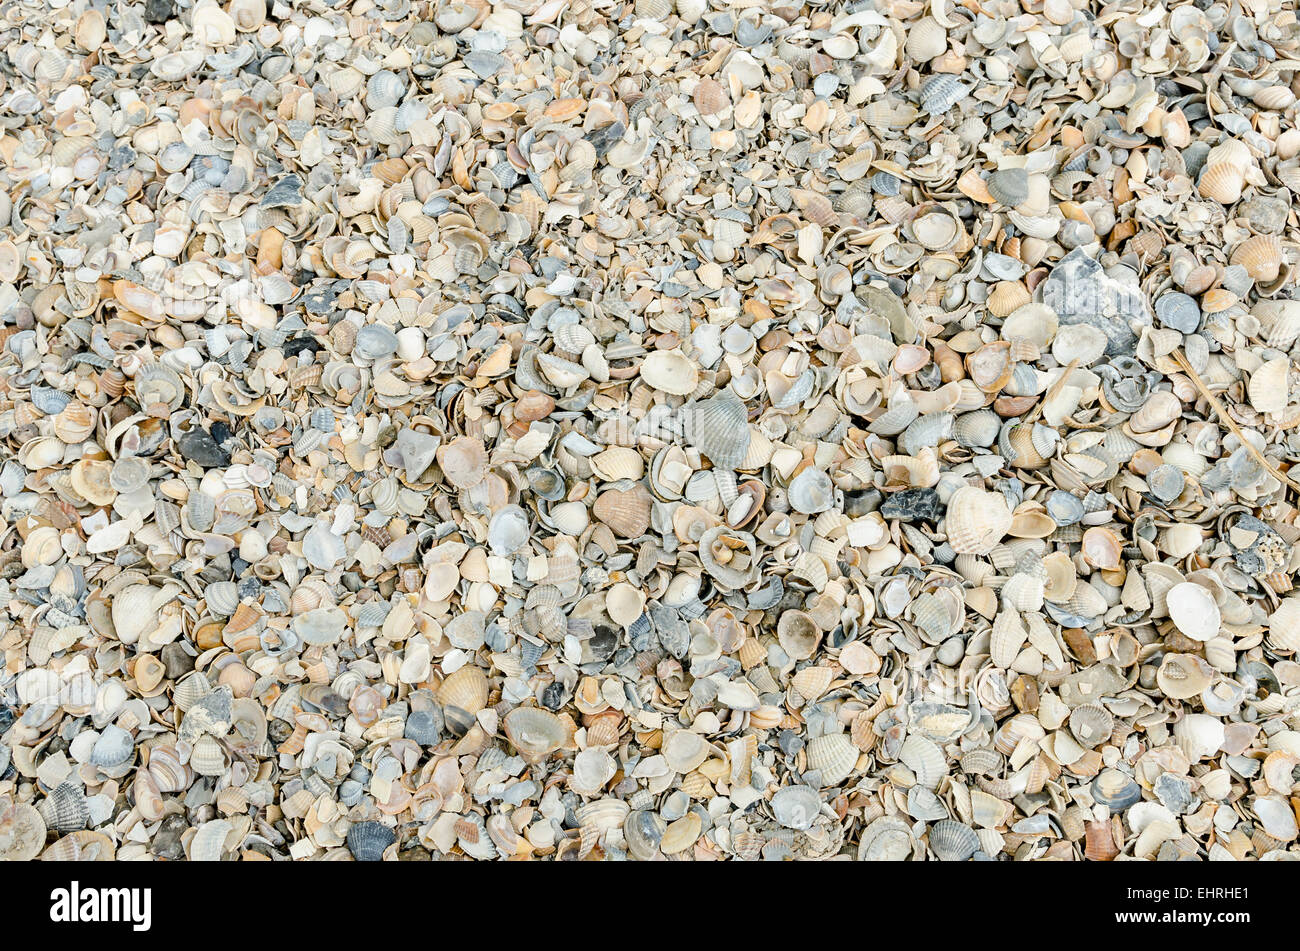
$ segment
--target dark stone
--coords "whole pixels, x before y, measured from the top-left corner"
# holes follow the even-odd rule
[[[175,16],[175,9],[173,0],[146,0],[144,14],[145,20],[152,24],[163,24]]]
[[[223,467],[230,464],[230,456],[223,451],[209,433],[199,428],[195,428],[181,436],[178,442],[178,449],[183,457],[205,468]]]
[[[164,665],[167,677],[171,679],[177,679],[194,669],[195,658],[190,656],[179,643],[173,642],[163,646],[161,653],[161,659]]]
[[[296,356],[305,351],[317,352],[322,347],[314,335],[305,335],[287,340],[281,347],[282,352],[286,358]]]
[[[940,519],[945,507],[934,489],[926,488],[906,489],[889,496],[880,507],[880,515],[887,519],[900,519],[906,521],[916,521],[921,520],[936,522]]]
[[[562,683],[553,680],[543,691],[541,699],[541,704],[551,711],[557,711],[563,706],[565,697],[565,689]]]
[[[597,625],[593,635],[587,642],[588,647],[594,659],[601,661],[607,660],[612,656],[618,645],[619,635],[613,628],[602,625]]]
[[[586,137],[595,149],[598,161],[603,159],[613,146],[620,141],[626,132],[626,127],[620,120],[592,131]]]
[[[302,190],[302,180],[297,174],[290,174],[280,179],[268,190],[259,204],[261,208],[268,209],[282,207],[289,208],[296,207],[303,203]]]
[[[181,836],[188,829],[188,824],[184,815],[173,813],[163,819],[159,829],[151,839],[149,849],[152,854],[159,858],[173,860],[179,860],[184,858],[184,851],[181,841]]]

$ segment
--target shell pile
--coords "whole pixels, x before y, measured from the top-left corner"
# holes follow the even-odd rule
[[[70,859],[1292,859],[1299,858],[1300,570],[1300,303],[1296,294],[1300,26],[1286,0],[1102,3],[1097,0],[872,0],[806,4],[731,0],[45,0],[11,0],[0,22],[0,857]]]

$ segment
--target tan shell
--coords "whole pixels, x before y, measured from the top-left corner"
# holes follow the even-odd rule
[[[1241,169],[1232,164],[1223,162],[1206,166],[1202,172],[1198,185],[1200,195],[1225,205],[1233,204],[1240,199],[1244,182],[1244,175]]]
[[[693,393],[699,382],[699,371],[691,359],[678,350],[656,351],[649,354],[642,363],[640,369],[640,377],[654,388],[673,395],[685,396]]]
[[[643,484],[638,484],[629,489],[609,488],[598,496],[592,509],[592,514],[607,525],[618,535],[625,538],[634,538],[644,534],[649,526],[653,499]]]
[[[444,680],[438,690],[438,699],[443,705],[457,707],[471,714],[478,713],[486,704],[489,691],[488,681],[482,669],[469,664],[458,669]]]
[[[539,761],[567,744],[571,738],[570,721],[537,707],[516,707],[505,715],[502,722],[506,735],[522,756],[532,761]]]
[[[1164,696],[1178,700],[1186,700],[1200,695],[1210,684],[1214,675],[1214,669],[1197,655],[1170,653],[1165,655],[1157,674],[1157,684]]]
[[[1263,283],[1274,281],[1278,277],[1283,259],[1281,242],[1276,235],[1256,235],[1243,242],[1234,249],[1230,258],[1230,263],[1244,267],[1249,275],[1257,281]]]

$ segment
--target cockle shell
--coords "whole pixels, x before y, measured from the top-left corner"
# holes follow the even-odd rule
[[[1012,523],[1012,514],[1003,496],[998,493],[989,492],[973,486],[962,486],[949,499],[944,522],[949,544],[956,553],[986,555],[1007,535]]]

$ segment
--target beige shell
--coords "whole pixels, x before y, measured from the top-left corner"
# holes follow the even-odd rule
[[[831,668],[822,666],[809,666],[798,671],[791,679],[791,683],[803,698],[810,700],[815,700],[823,694],[833,679],[833,672]]]
[[[1286,409],[1289,392],[1290,362],[1288,357],[1283,356],[1266,362],[1251,375],[1247,387],[1247,392],[1253,407],[1259,412],[1277,414],[1281,413]]]
[[[905,50],[909,58],[915,62],[927,62],[943,54],[947,48],[947,31],[933,16],[924,16],[908,29],[905,44]]]
[[[990,640],[992,662],[998,667],[1009,668],[1026,642],[1028,635],[1020,615],[1014,611],[1003,611],[995,617]]]
[[[1268,616],[1268,641],[1278,650],[1294,652],[1300,651],[1300,596],[1293,595],[1282,600],[1275,611]]]
[[[456,707],[470,714],[477,714],[486,704],[489,692],[489,686],[486,675],[481,668],[473,665],[467,665],[456,670],[443,681],[438,690],[438,700],[442,705]]]
[[[1240,199],[1244,182],[1243,170],[1232,164],[1222,162],[1217,164],[1209,165],[1202,171],[1198,185],[1198,190],[1200,195],[1225,205],[1233,204]]]
[[[688,730],[677,730],[665,738],[661,751],[669,768],[679,773],[688,773],[699,767],[709,755],[710,749],[708,742],[700,735]]]
[[[1070,729],[1076,740],[1085,748],[1095,748],[1111,736],[1115,723],[1114,717],[1099,703],[1087,703],[1074,708],[1071,712],[1069,719]]]
[[[1161,429],[1179,417],[1183,407],[1178,398],[1170,391],[1160,390],[1153,393],[1129,420],[1129,425],[1134,433],[1147,433]]]
[[[646,601],[645,593],[640,589],[626,582],[618,582],[606,594],[606,612],[615,623],[627,628],[643,614]]]
[[[520,754],[531,761],[537,762],[569,743],[571,738],[570,721],[537,707],[516,707],[505,715],[502,722],[505,733]]]
[[[678,350],[665,350],[651,352],[640,365],[640,377],[654,388],[673,395],[685,396],[693,393],[699,382],[699,370],[689,357]]]
[[[1001,493],[989,492],[974,486],[962,486],[950,497],[944,521],[949,545],[959,554],[988,555],[1001,541],[1012,527],[1012,513]]]
[[[848,735],[844,733],[833,733],[812,738],[807,745],[807,756],[810,770],[819,770],[821,775],[821,784],[823,788],[838,785],[848,778],[855,768],[860,753]]]
[[[638,483],[629,489],[610,488],[604,491],[597,497],[592,509],[592,514],[607,525],[615,534],[625,538],[635,538],[644,534],[649,526],[653,500],[648,490],[643,484]]]
[[[1251,237],[1236,247],[1231,254],[1230,264],[1243,266],[1249,275],[1259,283],[1266,283],[1276,280],[1279,274],[1283,258],[1281,242],[1277,236],[1262,234]]]
[[[1210,684],[1214,675],[1214,669],[1198,656],[1190,654],[1167,653],[1156,673],[1157,685],[1165,696],[1177,700],[1186,700],[1200,695]]]
[[[994,285],[987,300],[987,305],[989,312],[996,316],[1005,318],[1024,305],[1031,302],[1032,296],[1023,283],[1019,281],[1000,281]],[[1004,338],[1010,339],[1003,326],[1003,334]]]
[[[486,474],[488,462],[488,456],[481,440],[473,437],[462,436],[445,445],[438,447],[436,455],[439,466],[450,483],[460,489],[469,489],[480,483]]]

